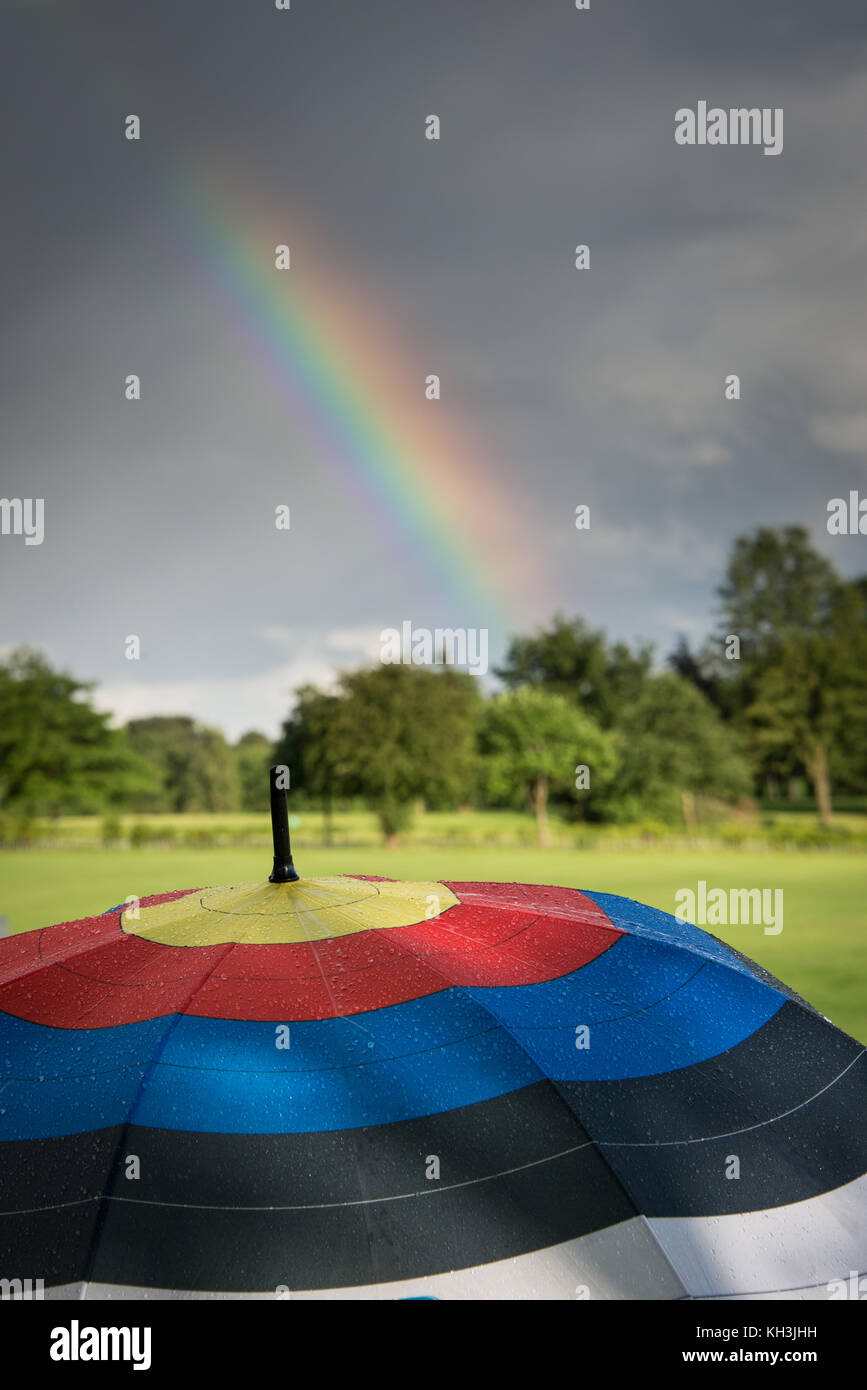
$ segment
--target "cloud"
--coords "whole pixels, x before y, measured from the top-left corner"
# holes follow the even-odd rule
[[[100,687],[94,701],[99,709],[112,713],[116,724],[151,715],[189,714],[199,722],[219,728],[233,741],[252,728],[275,738],[292,705],[294,689],[309,683],[332,689],[338,670],[369,661],[379,653],[379,632],[367,627],[329,630],[319,636],[311,631],[286,628],[265,628],[260,635],[268,642],[292,651],[291,659],[258,674],[171,681],[110,681]]]
[[[362,625],[355,627],[335,628],[320,635],[308,629],[277,626],[264,627],[259,635],[270,643],[292,651],[312,647],[329,653],[346,655],[358,660],[378,658],[380,648],[380,629],[369,625]]]
[[[808,0],[736,0],[715,9],[686,0],[626,0],[583,17],[561,0],[503,0],[494,28],[457,0],[413,8],[382,0],[382,41],[370,48],[367,7],[343,4],[338,26],[312,6],[303,46],[280,49],[217,5],[205,60],[195,19],[166,0],[152,0],[147,29],[168,42],[141,46],[123,16],[105,8],[105,49],[154,112],[151,183],[121,141],[95,147],[106,127],[70,68],[61,29],[41,52],[46,69],[40,104],[17,133],[7,200],[10,254],[0,268],[14,311],[7,316],[0,428],[10,492],[46,495],[49,532],[42,548],[1,547],[0,634],[11,645],[28,639],[77,672],[107,680],[102,697],[120,715],[187,710],[236,734],[253,725],[276,733],[296,685],[370,658],[393,616],[438,614],[442,572],[377,501],[345,482],[364,471],[350,439],[331,456],[306,420],[304,398],[250,314],[205,273],[213,246],[183,219],[179,229],[173,181],[187,158],[249,189],[231,211],[256,241],[256,198],[310,215],[344,278],[388,317],[392,304],[408,354],[392,353],[394,385],[440,371],[453,422],[468,423],[520,533],[512,554],[489,564],[492,587],[525,565],[534,622],[558,607],[621,633],[639,631],[662,644],[703,619],[733,538],[757,525],[803,521],[823,535],[827,496],[845,495],[867,443],[864,257],[867,252],[867,120],[863,4],[835,4],[832,15]],[[674,111],[699,99],[785,107],[785,152],[771,161],[752,149],[681,150],[674,145]],[[271,119],[286,87],[293,93],[292,181],[286,182],[286,124]],[[124,633],[141,633],[147,657],[135,679],[119,654]],[[340,314],[310,321],[326,355],[340,335]],[[118,390],[126,369],[142,372],[143,400],[132,408]],[[27,106],[27,64],[9,73],[11,106]],[[423,114],[441,113],[444,137],[435,149],[422,139]],[[576,503],[592,504],[592,531],[582,538],[572,524]],[[292,533],[274,532],[273,506],[291,499]],[[591,270],[572,269],[573,245],[591,244]],[[725,401],[724,376],[741,376],[742,400]],[[498,524],[480,505],[478,529]],[[839,546],[841,568],[859,561]]]
[[[867,412],[842,412],[837,414],[821,413],[812,417],[809,423],[811,436],[820,447],[836,453],[867,455]]]

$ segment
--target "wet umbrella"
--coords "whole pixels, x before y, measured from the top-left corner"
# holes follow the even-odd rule
[[[299,881],[290,856],[284,797],[271,774],[276,862],[270,882],[172,893],[0,942],[0,1279],[43,1279],[48,1297],[467,1297],[545,1298],[828,1297],[867,1264],[867,1076],[863,1049],[758,966],[696,927],[619,896],[529,885],[450,882],[410,883],[348,876]]]

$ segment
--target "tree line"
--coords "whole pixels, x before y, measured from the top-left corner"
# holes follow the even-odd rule
[[[774,797],[791,778],[806,778],[823,822],[832,816],[834,797],[867,792],[867,579],[846,582],[810,543],[804,527],[759,530],[736,541],[719,592],[718,623],[695,650],[682,638],[661,669],[650,647],[614,642],[579,618],[556,616],[546,628],[512,638],[499,669],[500,693],[484,695],[476,678],[457,670],[383,664],[342,674],[332,690],[301,687],[276,743],[253,731],[231,746],[219,732],[183,715],[135,719],[119,730],[91,704],[92,686],[51,668],[40,654],[20,648],[0,663],[0,815],[42,816],[99,811],[159,812],[265,810],[268,765],[275,760],[289,765],[295,803],[333,811],[359,801],[376,812],[385,837],[394,838],[408,825],[414,807],[532,807],[545,843],[549,812],[576,819],[629,822],[646,819],[693,824],[703,809],[761,795]]]

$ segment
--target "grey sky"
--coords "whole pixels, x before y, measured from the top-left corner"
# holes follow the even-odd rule
[[[0,493],[46,499],[46,539],[38,548],[0,536],[0,647],[25,641],[104,688],[100,698],[119,714],[187,711],[237,734],[249,726],[275,731],[293,686],[371,653],[380,629],[408,619],[429,626],[491,626],[494,657],[506,635],[563,609],[630,639],[653,640],[664,655],[680,633],[702,635],[732,538],[758,525],[802,521],[845,574],[864,571],[864,539],[826,536],[826,501],[866,482],[867,15],[861,2],[597,0],[582,14],[568,1],[295,0],[287,14],[262,1],[40,4],[9,6],[0,85],[3,151]],[[355,285],[394,333],[395,392],[440,373],[445,397],[434,408],[457,439],[470,438],[497,496],[462,526],[513,527],[527,583],[490,572],[503,614],[439,581],[398,521],[335,486],[295,382],[270,379],[259,325],[223,303],[206,230],[186,218],[187,179],[202,168],[250,198],[232,216],[252,228],[257,207],[300,209],[342,282]],[[698,103],[785,108],[785,150],[775,159],[754,148],[681,149],[673,140],[675,110]],[[294,510],[290,534],[273,531],[273,507],[286,500]],[[141,146],[121,138],[127,112],[143,117]],[[433,111],[443,120],[440,143],[424,141],[424,118]],[[123,377],[140,373],[144,399],[124,402]],[[591,532],[574,531],[576,503],[592,505]],[[124,660],[125,634],[142,636],[142,662]],[[590,243],[591,270],[572,269],[575,243]],[[743,399],[725,402],[723,379],[738,372]],[[259,223],[266,260],[283,228]]]

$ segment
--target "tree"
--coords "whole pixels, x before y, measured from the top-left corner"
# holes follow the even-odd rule
[[[634,652],[624,643],[609,644],[603,632],[591,630],[579,617],[568,621],[558,614],[548,629],[540,628],[534,635],[512,637],[504,665],[495,672],[507,687],[538,686],[563,695],[578,705],[604,729],[614,727],[623,709],[636,699],[649,673],[652,661],[652,648],[644,647]]]
[[[844,586],[838,617],[847,643],[849,675],[838,684],[837,698],[842,699],[845,691],[847,708],[839,713],[840,722],[845,725],[844,734],[835,738],[830,750],[830,775],[835,790],[850,794],[863,794],[867,788],[867,694],[865,687],[867,676],[867,578],[861,577]],[[851,613],[844,612],[851,604]]]
[[[220,731],[196,724],[190,716],[156,716],[130,721],[127,730],[130,747],[155,770],[158,789],[149,796],[137,798],[137,809],[176,812],[199,811],[224,811],[236,809],[239,803],[237,773],[231,750]]]
[[[719,593],[728,630],[740,637],[742,647],[756,660],[765,660],[773,656],[789,637],[822,630],[830,615],[832,601],[839,582],[831,563],[812,548],[806,527],[790,526],[777,530],[762,528],[736,540]]]
[[[733,732],[726,727],[708,700],[692,685],[668,672],[649,678],[637,702],[626,711],[618,729],[621,757],[614,784],[611,811],[618,819],[629,820],[645,813],[669,820],[682,814],[689,826],[694,822],[693,804],[696,793],[729,801],[749,792],[751,785],[750,771]]]
[[[742,663],[738,720],[758,760],[792,768],[803,766],[811,782],[822,821],[829,822],[832,810],[831,766],[847,746],[851,748],[854,729],[863,729],[864,670],[867,617],[862,584],[843,584],[829,561],[812,549],[805,527],[792,526],[776,531],[764,528],[737,540],[720,593],[727,630],[741,637]]]
[[[239,793],[239,803],[242,810],[251,812],[264,811],[268,804],[268,769],[272,764],[273,742],[260,732],[248,730],[233,747]]]
[[[592,784],[609,779],[616,762],[613,740],[593,719],[575,706],[565,695],[528,685],[501,693],[487,703],[480,735],[480,744],[490,793],[495,797],[528,796],[536,816],[539,846],[548,845],[548,802],[551,789],[575,795],[577,765],[588,766]]]
[[[413,802],[422,798],[430,808],[451,806],[469,798],[476,782],[475,737],[480,698],[474,677],[446,668],[441,670],[394,664],[367,668],[342,675],[335,696],[308,687],[301,690],[294,715],[288,721],[278,750],[306,790],[361,797],[376,813],[387,843],[392,844],[410,821]]]
[[[109,715],[94,711],[89,699],[93,686],[52,668],[41,654],[26,648],[18,648],[0,666],[0,809],[17,814],[32,815],[86,812],[117,804],[130,790],[149,785],[147,767],[132,756],[124,736],[109,727]]]
[[[346,727],[347,719],[346,700],[337,694],[323,692],[310,684],[297,689],[294,709],[285,722],[275,753],[275,760],[288,766],[293,791],[319,800],[322,806],[325,844],[332,843],[334,801],[343,794],[343,788],[349,784],[354,762],[351,756],[347,759],[343,751],[351,746],[351,735]]]
[[[700,650],[693,652],[686,638],[681,634],[675,649],[667,658],[666,664],[679,677],[695,686],[711,703],[725,720],[731,715],[733,702],[732,695],[733,683],[730,677],[732,669],[725,670],[728,664],[718,642],[711,640]]]
[[[839,585],[834,595],[825,627],[820,631],[808,631],[800,636],[790,635],[778,648],[773,659],[757,674],[753,697],[744,714],[744,723],[760,752],[793,751],[803,765],[813,787],[820,819],[827,825],[832,818],[832,762],[845,760],[850,777],[856,758],[863,777],[867,710],[867,625],[863,598],[854,586]]]

